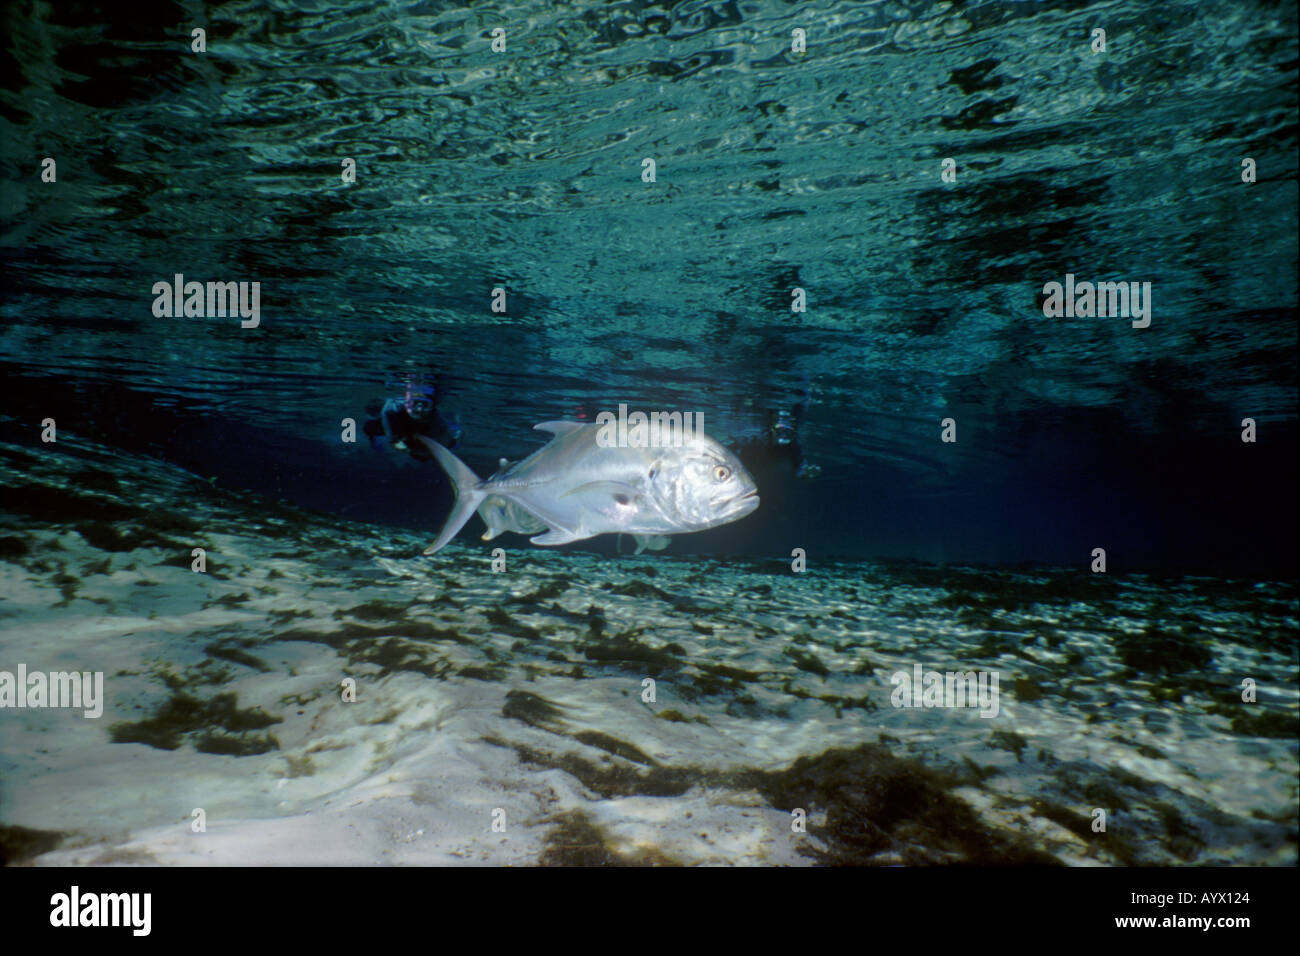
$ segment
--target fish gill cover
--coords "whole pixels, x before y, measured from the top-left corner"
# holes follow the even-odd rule
[[[1294,865],[1297,861],[1297,15],[1292,3],[845,2],[177,4],[151,1],[121,9],[18,1],[0,13],[0,317],[0,855],[9,864],[746,864]],[[605,421],[613,444],[558,457],[538,423]],[[678,413],[707,439],[647,441],[634,416]]]

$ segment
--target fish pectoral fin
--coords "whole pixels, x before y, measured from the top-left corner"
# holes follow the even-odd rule
[[[594,481],[579,486],[565,493],[562,497],[568,497],[578,495],[585,497],[589,496],[608,504],[605,499],[612,499],[613,503],[622,506],[633,506],[641,496],[637,489],[625,483],[612,481]]]
[[[567,529],[552,529],[545,533],[530,538],[530,543],[537,545],[551,546],[565,544],[577,540],[581,540],[584,536],[575,534]]]
[[[570,421],[558,420],[538,424],[534,426],[534,430],[548,431],[558,437],[565,435],[576,429],[584,427],[582,423]]]

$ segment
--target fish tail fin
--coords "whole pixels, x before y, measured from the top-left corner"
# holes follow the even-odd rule
[[[455,501],[451,512],[437,538],[424,552],[426,556],[440,550],[456,535],[475,512],[485,495],[477,486],[481,483],[477,475],[448,450],[439,443],[419,434],[414,437],[427,448],[447,474],[453,486]]]

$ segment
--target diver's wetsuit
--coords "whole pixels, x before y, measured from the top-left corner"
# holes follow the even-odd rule
[[[436,441],[449,448],[455,448],[459,443],[458,437],[435,409],[424,419],[418,420],[409,414],[402,399],[390,399],[385,403],[378,418],[367,421],[363,429],[371,439],[372,445],[377,443],[377,438],[386,437],[390,443],[404,442],[412,457],[418,460],[429,460],[432,456],[422,443],[414,440],[414,436],[419,434]]]

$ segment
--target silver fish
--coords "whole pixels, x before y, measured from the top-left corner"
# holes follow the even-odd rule
[[[487,495],[476,510],[488,527],[480,539],[489,542],[503,532],[513,532],[523,534],[539,534],[547,529],[546,524],[532,515],[519,505],[498,495]],[[498,479],[513,463],[502,457],[499,461],[498,471],[489,478],[489,482]]]
[[[537,534],[548,529],[546,524],[532,515],[519,505],[498,495],[488,495],[477,510],[487,527],[480,540],[491,541],[503,532],[513,532],[523,534]],[[654,534],[632,534],[636,547],[634,554],[638,555],[647,549],[657,551],[667,548],[671,540],[669,536]],[[497,471],[488,481],[494,480],[515,463],[501,457]]]
[[[512,530],[517,525],[529,534],[539,525],[549,530],[530,539],[536,545],[558,545],[607,533],[659,536],[702,530],[737,520],[753,512],[759,505],[755,484],[735,455],[702,433],[686,437],[680,446],[638,447],[609,447],[596,442],[601,425],[556,421],[534,426],[555,436],[548,444],[517,464],[504,466],[490,478],[483,481],[441,444],[417,435],[447,473],[456,493],[456,501],[443,529],[424,554],[433,554],[449,543],[474,513],[486,504],[489,529]]]
[[[477,510],[487,527],[481,537],[482,541],[491,541],[503,532],[526,534],[536,534],[547,530],[547,525],[532,515],[519,505],[497,495],[488,495]],[[637,556],[647,549],[656,551],[666,549],[672,540],[668,535],[632,534],[636,547],[633,553]]]

